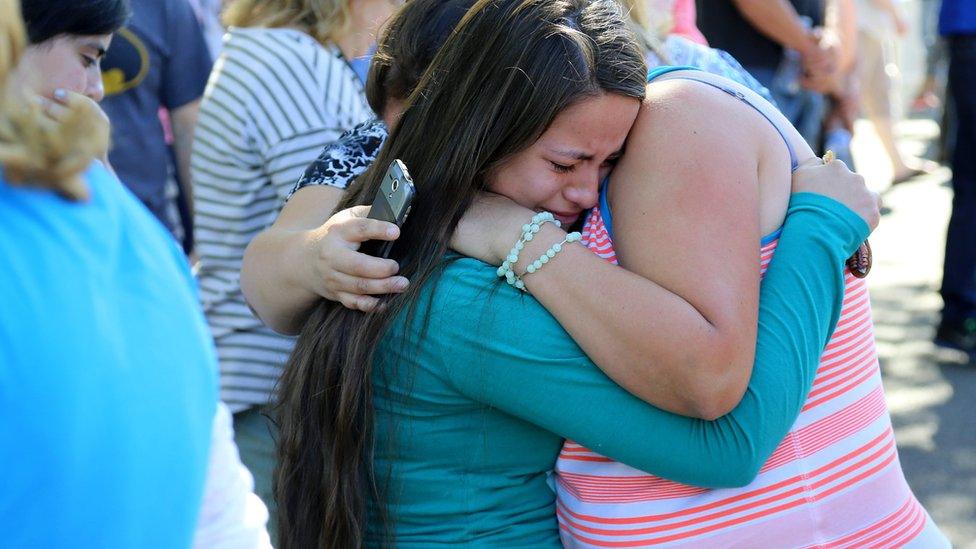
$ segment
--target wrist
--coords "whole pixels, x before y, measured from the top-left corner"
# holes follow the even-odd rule
[[[525,243],[524,247],[519,255],[518,260],[513,266],[513,270],[520,275],[526,273],[528,265],[532,263],[548,250],[552,245],[560,242],[566,238],[566,231],[550,223],[540,226],[540,230],[531,241]]]
[[[322,240],[321,227],[313,229],[303,230],[286,233],[283,249],[285,250],[283,265],[286,266],[282,273],[282,279],[284,283],[302,293],[312,296],[317,295],[315,281],[317,276],[315,266],[319,244]]]
[[[491,253],[492,255],[493,265],[501,265],[509,256],[514,245],[519,239],[525,225],[531,222],[534,213],[527,209],[520,208],[517,210],[512,210],[509,214],[505,216],[504,222],[498,225],[505,228],[493,232],[497,236],[493,240]],[[523,244],[529,244],[529,242]]]
[[[799,53],[802,58],[806,59],[815,54],[820,47],[820,40],[818,34],[811,29],[804,29],[804,33],[798,36],[797,43],[792,47]]]

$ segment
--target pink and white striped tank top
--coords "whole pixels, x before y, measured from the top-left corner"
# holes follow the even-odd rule
[[[634,469],[567,441],[557,462],[557,514],[565,547],[827,547],[948,547],[948,543],[911,492],[901,470],[883,391],[875,346],[870,302],[865,281],[847,273],[843,310],[836,329],[823,354],[811,391],[795,424],[753,482],[745,488],[709,490],[675,483]],[[598,206],[587,218],[582,242],[603,258],[616,264],[614,247]],[[761,247],[761,270],[764,274],[778,244],[775,240]]]

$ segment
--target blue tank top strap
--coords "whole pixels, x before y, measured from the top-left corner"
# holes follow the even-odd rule
[[[659,77],[669,73],[677,71],[690,70],[696,71],[701,69],[691,66],[686,66],[676,65],[672,66],[666,65],[662,65],[649,70],[647,78],[647,82],[650,82]]]
[[[795,150],[786,136],[786,134],[779,124],[762,109],[753,103],[741,92],[731,87],[724,87],[716,83],[687,74],[676,76],[676,78],[692,80],[711,86],[737,98],[753,108],[769,121],[784,141],[790,156],[792,171],[798,167],[798,158]],[[599,201],[601,213],[606,229],[611,240],[613,240],[612,215],[608,201],[608,190],[610,179],[609,177],[602,182]],[[660,66],[649,71],[647,79],[648,83],[664,75],[678,71],[689,71],[702,72],[698,68],[691,66]],[[766,235],[771,238],[775,235]]]

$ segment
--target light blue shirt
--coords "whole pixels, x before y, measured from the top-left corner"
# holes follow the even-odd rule
[[[94,164],[84,176],[92,191],[89,202],[70,202],[48,191],[9,186],[0,172],[0,379],[0,527],[4,547],[189,547],[202,500],[212,421],[216,407],[216,359],[185,257],[159,222],[109,172]]]

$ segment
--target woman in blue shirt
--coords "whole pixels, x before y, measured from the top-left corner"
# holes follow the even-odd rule
[[[32,39],[46,28],[62,29],[27,49],[17,0],[0,0],[0,119],[0,250],[6,266],[0,272],[0,415],[0,461],[3,465],[0,516],[6,547],[188,547],[192,542],[200,513],[216,400],[215,357],[186,260],[164,229],[106,168],[91,160],[107,149],[109,127],[93,102],[100,97],[99,57],[128,14],[124,0],[60,2],[31,20]],[[22,85],[49,98],[40,104],[30,99]]]

